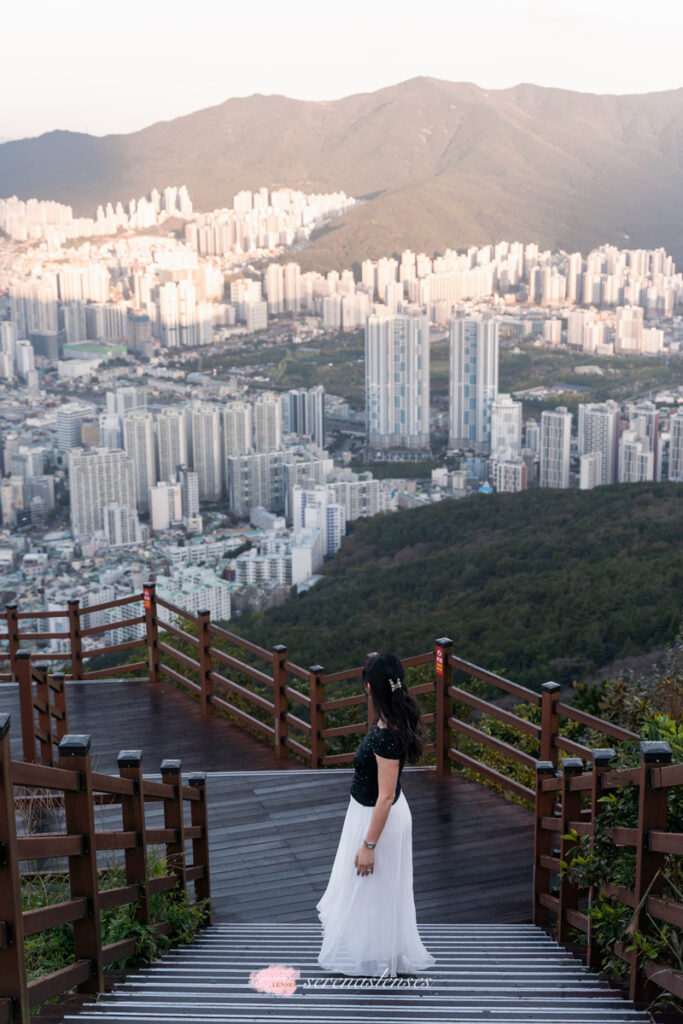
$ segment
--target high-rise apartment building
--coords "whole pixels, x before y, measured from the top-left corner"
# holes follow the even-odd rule
[[[638,436],[646,438],[653,454],[654,476],[650,479],[661,480],[661,469],[662,455],[659,437],[659,413],[654,402],[645,400],[631,406],[629,410],[629,429],[636,432]]]
[[[366,420],[369,444],[381,448],[423,449],[429,447],[430,435],[430,350],[429,321],[426,314],[408,311],[392,315],[371,315],[367,317],[365,333],[365,370]]]
[[[220,422],[220,407],[208,403],[196,402],[187,407],[186,411],[191,432],[193,468],[197,474],[200,500],[219,501],[222,493],[222,448]]]
[[[134,512],[136,508],[134,470],[132,461],[125,451],[100,447],[87,450],[75,448],[71,450],[69,460],[69,478],[71,529],[74,537],[83,540],[104,529],[103,510],[108,505],[124,506]]]
[[[181,490],[182,517],[184,521],[195,519],[199,516],[199,485],[198,476],[196,472],[187,468],[187,466],[179,466],[177,475]]]
[[[619,443],[618,483],[647,481],[655,480],[655,455],[648,437],[635,429],[629,429],[622,432]]]
[[[58,407],[56,415],[57,439],[57,447],[60,452],[67,452],[82,444],[81,432],[83,420],[93,414],[93,408],[80,402],[69,402]]]
[[[265,392],[256,399],[253,406],[254,424],[254,440],[253,447],[256,452],[264,452],[273,451],[280,447],[282,439],[282,419],[280,399],[276,393]]]
[[[250,403],[235,401],[226,404],[223,409],[224,449],[226,457],[231,456],[247,454],[252,450],[252,408]]]
[[[293,527],[296,532],[306,529],[317,529],[321,531],[324,556],[331,557],[340,549],[346,528],[345,505],[338,501],[334,488],[322,485],[309,489],[295,485],[292,492],[293,518]]]
[[[325,392],[322,384],[311,388],[291,389],[280,396],[282,411],[282,427],[283,433],[297,434],[300,439],[308,438],[319,447],[324,447],[324,406]]]
[[[176,480],[178,467],[187,465],[188,459],[187,428],[185,412],[182,408],[169,407],[164,409],[157,415],[156,421],[158,463],[158,477],[160,481],[172,482]]]
[[[670,436],[669,468],[668,479],[678,482],[683,482],[683,411],[679,411],[671,417],[670,426],[671,431]]]
[[[491,409],[491,452],[507,451],[516,456],[521,453],[522,431],[522,403],[516,401],[508,394],[498,394],[494,399]]]
[[[599,484],[610,484],[616,482],[617,476],[620,409],[619,403],[609,400],[603,403],[580,404],[578,410],[578,455],[582,456],[597,453],[601,453]],[[590,472],[586,467],[586,473]],[[593,478],[589,476],[586,480]]]
[[[154,430],[154,418],[151,412],[139,410],[130,413],[123,419],[123,430],[124,448],[133,463],[137,507],[144,512],[149,509],[149,490],[157,483],[156,456]]]
[[[565,407],[559,407],[554,410],[543,411],[541,418],[540,481],[540,487],[567,488],[570,482],[570,455],[572,415]]]
[[[162,531],[167,530],[173,525],[182,522],[182,496],[180,483],[173,483],[162,481],[150,489],[150,516],[151,528],[155,531]]]
[[[486,454],[491,448],[491,420],[493,404],[498,394],[499,337],[497,320],[482,316],[461,316],[450,319],[450,392],[449,415],[449,444],[453,447],[470,449],[479,454]]]

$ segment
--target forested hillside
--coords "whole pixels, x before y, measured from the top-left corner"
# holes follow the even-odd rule
[[[319,661],[330,672],[361,663],[367,650],[392,649],[405,656],[430,650],[436,637],[451,636],[460,655],[534,687],[551,678],[561,682],[577,679],[616,658],[644,652],[673,639],[680,621],[683,590],[683,486],[665,483],[609,486],[589,491],[534,490],[517,494],[483,495],[358,522],[336,559],[327,564],[323,580],[310,591],[272,610],[233,621],[235,632],[263,644],[287,643],[291,659],[305,666]]]

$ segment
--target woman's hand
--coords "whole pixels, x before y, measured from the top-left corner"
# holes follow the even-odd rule
[[[355,865],[357,869],[356,873],[364,876],[374,872],[375,858],[375,851],[369,849],[363,844],[355,856]]]

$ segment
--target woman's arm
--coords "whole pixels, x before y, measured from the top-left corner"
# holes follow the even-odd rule
[[[377,760],[378,780],[378,796],[367,834],[364,838],[371,842],[377,843],[385,825],[395,797],[399,768],[399,759],[385,758],[375,754]],[[375,851],[369,849],[363,844],[356,855],[355,864],[358,873],[365,874],[374,867],[375,859]]]

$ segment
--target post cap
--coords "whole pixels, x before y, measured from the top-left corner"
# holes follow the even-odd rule
[[[182,759],[165,759],[161,762],[160,771],[162,776],[180,774],[182,763]]]
[[[9,730],[11,718],[10,714],[6,713],[0,713],[0,739],[3,739]]]
[[[43,662],[38,662],[34,664],[34,668],[36,671],[47,672],[48,668],[47,664]]]
[[[89,752],[91,743],[91,736],[87,734],[66,734],[61,740],[59,744],[59,752],[61,756],[84,756]]]
[[[5,604],[5,610],[8,611],[12,611],[17,609],[17,604],[15,603]]]
[[[189,775],[188,780],[188,785],[195,787],[201,787],[205,785],[206,781],[206,773],[201,772],[197,772]]]
[[[565,774],[573,775],[583,772],[583,762],[581,758],[567,757],[562,757],[562,768]]]
[[[594,764],[599,766],[608,764],[616,756],[616,752],[614,748],[596,748],[591,750],[591,752]]]
[[[69,599],[67,603],[68,603],[69,606],[74,605],[78,605],[79,603],[79,599]]]
[[[156,584],[154,582],[148,581],[143,584],[143,589],[153,588]]]
[[[561,690],[561,687],[559,683],[553,681],[549,681],[544,683],[541,688],[543,692],[554,694]]]
[[[284,653],[288,650],[286,645],[276,644],[278,645],[274,645],[272,649],[274,653]]]
[[[51,678],[55,681],[63,682],[65,678],[65,674],[61,672],[58,673],[53,673]]]
[[[535,767],[537,775],[554,775],[555,771],[555,767],[552,761],[536,760]]]
[[[641,756],[644,762],[650,764],[667,764],[671,762],[672,752],[669,743],[665,741],[641,741],[640,746]]]
[[[137,767],[141,764],[142,758],[142,750],[120,750],[117,760],[119,768],[132,767]]]
[[[447,637],[442,637],[435,640],[435,645],[442,647],[453,646],[453,640]]]
[[[19,659],[29,659],[31,656],[31,651],[24,649],[16,652],[15,657]]]
[[[210,616],[210,610],[208,609],[201,609],[203,610],[198,610],[197,615],[200,616]]]
[[[316,664],[309,667],[309,671],[317,675],[324,673],[325,670],[323,666],[318,664]]]

